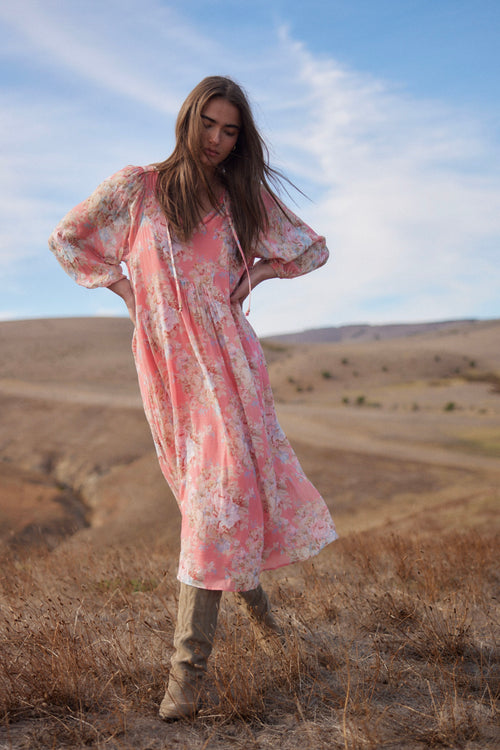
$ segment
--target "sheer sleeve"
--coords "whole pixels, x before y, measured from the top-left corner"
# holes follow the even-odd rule
[[[49,239],[49,246],[64,270],[79,284],[87,288],[106,287],[125,277],[121,263],[126,260],[129,248],[132,219],[136,212],[137,203],[142,197],[144,181],[141,177],[144,172],[144,168],[128,166],[101,183],[91,196],[71,210],[58,225]]]
[[[282,210],[266,192],[263,197],[268,213],[269,227],[265,235],[261,237],[256,252],[256,256],[270,261],[272,266],[278,277],[283,278],[293,278],[310,272],[326,263],[329,256],[324,237],[318,235],[307,225],[286,207],[282,205]]]

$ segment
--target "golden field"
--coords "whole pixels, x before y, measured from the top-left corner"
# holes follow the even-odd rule
[[[140,402],[130,349],[131,325],[126,319],[65,319],[1,323],[0,402],[0,549],[2,560],[0,607],[0,748],[84,748],[284,748],[494,748],[499,679],[498,646],[498,513],[500,488],[500,321],[469,321],[388,331],[385,327],[346,332],[341,340],[310,343],[306,335],[298,343],[284,337],[264,341],[279,417],[309,477],[321,491],[333,513],[341,538],[309,563],[262,575],[288,637],[284,651],[262,652],[229,595],[225,596],[202,709],[198,719],[166,725],[155,716],[168,672],[177,595],[175,578],[180,520],[176,505],[162,478]]]

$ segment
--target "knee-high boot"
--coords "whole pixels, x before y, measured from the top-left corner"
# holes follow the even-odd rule
[[[278,641],[283,646],[285,642],[284,632],[272,613],[269,599],[267,595],[260,584],[257,588],[243,592],[236,592],[236,601],[245,608],[255,628],[258,639],[262,645]]]
[[[194,716],[197,712],[202,680],[207,668],[207,661],[211,653],[215,634],[219,607],[222,592],[197,588],[181,583],[179,598],[178,614],[174,637],[174,653],[171,660],[171,668],[167,690],[160,706],[159,713],[164,720]]]

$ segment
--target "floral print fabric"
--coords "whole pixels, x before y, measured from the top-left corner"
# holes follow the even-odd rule
[[[142,398],[163,473],[177,499],[182,515],[181,547],[178,577],[182,582],[202,588],[245,591],[257,587],[260,571],[307,559],[336,538],[335,528],[323,499],[307,479],[277,420],[266,365],[258,338],[237,304],[230,304],[230,295],[245,270],[229,222],[227,201],[203,218],[189,242],[180,242],[172,235],[172,257],[168,245],[166,220],[154,194],[157,176],[154,167],[127,167],[101,184],[94,193],[66,216],[53,233],[48,243],[65,270],[80,284],[87,287],[107,286],[124,277],[122,262],[126,264],[136,301],[137,321],[133,339],[133,348]],[[270,261],[279,277],[296,277],[323,264],[328,256],[324,240],[288,211],[288,219],[266,194],[270,228],[257,247],[256,256]]]

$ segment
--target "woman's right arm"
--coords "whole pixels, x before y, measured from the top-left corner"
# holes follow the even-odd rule
[[[132,212],[134,202],[141,199],[144,182],[139,177],[145,170],[135,167],[126,167],[100,184],[91,196],[70,211],[58,225],[49,239],[49,246],[63,268],[78,284],[90,288],[114,286],[117,282],[126,280],[121,264],[128,254]],[[129,295],[124,286],[120,285],[118,289],[125,294],[124,299]]]
[[[136,310],[135,299],[130,282],[127,277],[119,280],[108,286],[108,288],[123,299],[127,307],[130,318],[135,326],[136,324]]]

